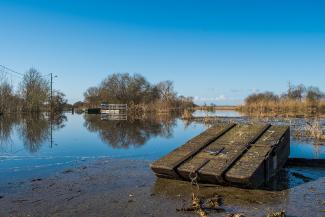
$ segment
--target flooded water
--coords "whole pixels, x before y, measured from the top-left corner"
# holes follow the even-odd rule
[[[111,120],[117,117],[67,113],[54,117],[49,117],[44,114],[34,116],[0,117],[0,215],[19,216],[23,213],[30,213],[26,216],[46,216],[50,215],[69,216],[143,216],[143,213],[153,213],[148,216],[184,216],[175,211],[185,203],[190,203],[191,193],[198,189],[188,183],[174,180],[157,179],[147,165],[154,160],[160,158],[207,128],[211,124],[199,118],[188,121],[169,116],[145,117],[140,120]],[[218,195],[221,199],[225,213],[209,213],[209,216],[223,216],[236,212],[244,213],[248,216],[263,216],[273,210],[286,210],[289,216],[323,216],[323,204],[325,200],[325,168],[320,167],[292,166],[286,167],[262,189],[252,190],[221,186],[201,187],[199,193],[201,198],[208,198]],[[289,124],[291,128],[291,158],[325,159],[325,145],[315,140],[295,136],[295,129],[305,124],[307,119],[263,119],[237,115],[232,110],[213,113],[219,117],[214,120],[218,122],[266,122],[274,124]],[[193,213],[183,213],[187,216],[197,216]],[[200,116],[198,112],[194,115]]]
[[[201,124],[194,124],[186,126],[184,122],[178,119],[170,119],[170,118],[158,120],[149,119],[129,121],[107,120],[103,120],[100,115],[80,115],[64,114],[53,121],[49,121],[49,117],[42,115],[35,117],[3,117],[0,122],[0,165],[1,181],[13,181],[17,179],[32,176],[45,175],[68,166],[74,165],[84,161],[105,157],[114,158],[121,158],[153,160],[158,158],[166,154],[184,142],[205,129],[205,126]]]
[[[195,117],[209,116],[214,117],[242,117],[243,115],[243,114],[235,110],[217,110],[211,111],[195,110],[192,115]]]
[[[16,117],[2,117],[0,121],[0,164],[1,182],[11,182],[30,177],[46,175],[62,169],[69,166],[77,165],[82,162],[105,157],[113,158],[132,159],[139,159],[152,161],[161,157],[201,132],[208,127],[202,123],[196,122],[187,122],[177,118],[166,117],[154,118],[145,118],[141,120],[108,120],[99,115],[84,115],[67,113],[56,117],[50,118],[43,114],[38,116]],[[305,141],[292,137],[291,140],[291,157],[316,158],[325,158],[325,146],[319,145],[313,141]],[[214,113],[215,115],[226,116],[237,115],[236,111],[219,111]],[[194,114],[199,115],[199,111]]]

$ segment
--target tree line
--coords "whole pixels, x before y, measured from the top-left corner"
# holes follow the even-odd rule
[[[14,88],[9,82],[4,74],[1,75],[0,80],[0,114],[8,113],[27,112],[33,112],[52,111],[59,112],[63,110],[67,103],[65,96],[61,91],[55,90],[52,93],[52,98],[51,95],[51,90],[49,81],[43,76],[40,72],[33,68],[31,68],[24,74],[22,80],[19,84],[16,91]]]
[[[174,85],[172,81],[162,81],[156,84],[152,84],[143,76],[139,74],[130,75],[129,73],[113,73],[106,78],[97,86],[88,88],[84,94],[84,101],[88,107],[99,107],[101,103],[122,104],[127,104],[131,110],[150,111],[169,111],[172,109],[180,109],[194,106],[193,99],[192,97],[179,96],[174,89]]]
[[[278,95],[268,91],[261,93],[255,93],[248,96],[245,100],[245,102],[241,109],[248,112],[253,113],[273,113],[289,113],[303,115],[309,115],[317,113],[325,113],[325,93],[317,87],[311,86],[307,87],[302,84],[297,85],[293,85],[289,83],[287,91],[283,93]]]

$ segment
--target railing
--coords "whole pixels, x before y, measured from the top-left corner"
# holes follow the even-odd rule
[[[101,107],[101,109],[108,110],[127,110],[127,104],[102,104]]]

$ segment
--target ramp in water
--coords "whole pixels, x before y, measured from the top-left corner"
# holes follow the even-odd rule
[[[198,182],[228,185],[233,185],[247,187],[257,187],[266,182],[282,168],[286,162],[290,151],[290,134],[289,127],[285,126],[274,126],[266,124],[242,125],[244,124],[226,124],[222,125],[216,125],[208,129],[199,135],[193,138],[180,147],[158,160],[152,163],[151,167],[158,177],[187,180],[197,176]]]

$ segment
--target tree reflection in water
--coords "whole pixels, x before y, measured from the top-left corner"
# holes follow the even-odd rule
[[[94,132],[98,132],[102,140],[109,145],[114,148],[122,148],[139,147],[145,144],[150,138],[160,136],[166,138],[170,138],[173,134],[173,129],[176,124],[176,119],[174,115],[167,114],[169,115],[149,116],[145,116],[140,119],[136,119],[124,121],[114,120],[101,120],[100,115],[85,115],[85,121],[84,125],[89,131]]]
[[[17,130],[18,134],[23,142],[25,149],[32,153],[36,152],[41,148],[42,144],[46,142],[46,140],[52,141],[52,135],[53,131],[65,127],[64,123],[67,121],[67,117],[64,114],[48,115],[44,113],[33,113],[35,114],[13,115],[8,115],[1,117],[0,122],[0,144],[3,150],[7,146],[13,142],[11,137],[13,133],[14,126],[17,125]]]
[[[14,126],[18,124],[19,123],[19,119],[18,116],[7,116],[4,115],[0,116],[0,150],[4,150],[9,146],[11,146],[13,142],[11,137]]]

